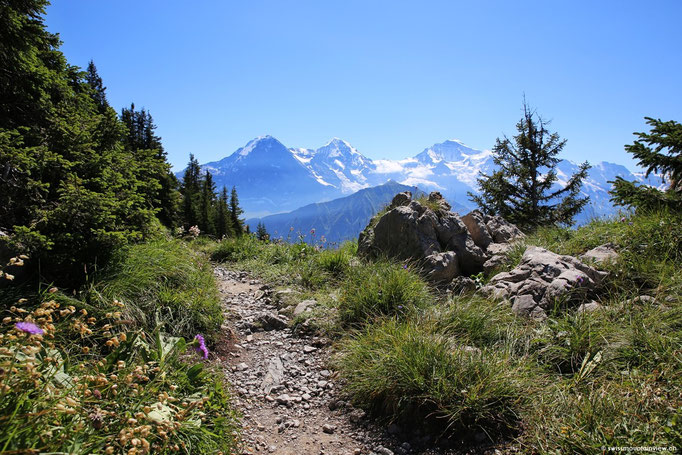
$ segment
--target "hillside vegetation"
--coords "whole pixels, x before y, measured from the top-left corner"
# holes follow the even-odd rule
[[[607,242],[613,242],[621,257],[604,267],[610,273],[599,294],[600,311],[578,313],[577,309],[556,308],[544,322],[513,316],[510,307],[475,294],[451,295],[427,284],[411,264],[386,261],[366,262],[356,257],[352,242],[337,250],[320,250],[302,242],[291,245],[260,242],[250,237],[224,241],[212,247],[213,258],[298,292],[285,294],[281,303],[284,307],[312,297],[319,305],[293,322],[298,331],[318,331],[334,338],[336,348],[335,363],[347,397],[379,418],[411,428],[425,428],[442,437],[475,445],[487,440],[503,450],[530,453],[594,453],[602,447],[643,446],[680,446],[682,442],[682,403],[679,392],[682,379],[682,227],[682,216],[664,210],[593,222],[577,230],[555,227],[541,228],[510,250],[504,269],[515,267],[526,245],[540,245],[558,253],[576,255]],[[490,277],[478,277],[479,287]]]
[[[223,315],[208,257],[193,250],[186,241],[171,238],[171,232],[193,238],[198,234],[197,222],[209,233],[239,235],[239,208],[235,190],[228,210],[226,191],[218,198],[208,177],[197,176],[191,188],[181,188],[172,173],[150,112],[132,105],[118,113],[108,104],[105,87],[92,61],[84,71],[68,62],[60,50],[59,35],[48,32],[43,21],[47,0],[0,1],[0,187],[0,453],[136,454],[155,453],[230,453],[235,450],[237,422],[222,375],[203,362],[219,334]],[[235,224],[226,212],[237,215]]]

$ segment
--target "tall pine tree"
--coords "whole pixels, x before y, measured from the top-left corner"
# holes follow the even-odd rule
[[[233,186],[231,193],[230,202],[230,210],[232,225],[236,235],[241,236],[244,232],[244,220],[240,218],[243,212],[243,211],[239,205],[238,195],[237,194],[236,187]]]
[[[235,236],[234,230],[232,224],[231,213],[229,205],[229,198],[227,188],[223,186],[217,205],[216,214],[216,223],[217,235],[219,238]]]
[[[478,205],[484,213],[499,215],[527,230],[543,225],[552,224],[570,224],[588,201],[587,197],[579,198],[581,186],[590,166],[587,162],[583,163],[578,170],[568,181],[565,187],[556,189],[557,176],[556,167],[559,161],[557,156],[565,146],[566,141],[561,139],[557,133],[550,133],[547,129],[548,123],[534,113],[524,101],[523,116],[516,126],[518,133],[513,139],[498,138],[492,151],[494,162],[499,169],[490,175],[482,174],[477,180],[481,191],[480,195],[469,193],[470,199]]]
[[[166,153],[163,148],[160,137],[155,134],[156,126],[150,113],[144,109],[137,111],[133,102],[130,108],[123,108],[121,115],[121,119],[125,127],[124,143],[126,148],[134,153],[140,163],[144,164],[146,176],[143,191],[149,203],[154,208],[158,210],[158,216],[162,223],[169,227],[174,227],[179,221],[179,210],[180,196],[178,192],[178,181],[171,171],[170,165],[166,160]]]
[[[182,201],[182,217],[184,226],[186,229],[199,224],[199,203],[201,179],[201,171],[199,163],[196,159],[193,154],[190,154],[190,160],[184,174],[181,187]]]
[[[211,174],[207,169],[201,183],[201,190],[199,204],[199,223],[198,225],[202,233],[210,235],[216,235],[215,211],[216,201],[216,188]]]
[[[646,168],[646,178],[652,173],[661,173],[668,187],[664,192],[655,188],[638,185],[634,182],[627,181],[618,176],[615,181],[609,182],[613,184],[612,194],[612,201],[618,205],[627,206],[643,209],[653,209],[666,207],[678,211],[682,211],[682,124],[675,121],[663,121],[646,117],[647,123],[652,127],[650,133],[634,133],[639,138],[633,144],[625,146],[626,151],[634,155],[639,165]]]

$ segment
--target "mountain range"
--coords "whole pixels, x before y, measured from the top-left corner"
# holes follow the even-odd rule
[[[212,173],[218,188],[236,186],[246,217],[254,219],[305,208],[305,213],[312,213],[323,208],[303,207],[312,204],[327,202],[354,194],[361,190],[382,185],[389,181],[425,191],[440,191],[453,206],[464,212],[474,208],[466,192],[477,192],[476,180],[480,172],[488,174],[495,169],[492,152],[473,149],[458,140],[450,140],[432,145],[414,156],[400,160],[370,159],[362,154],[345,140],[334,138],[318,149],[288,148],[273,136],[261,136],[250,141],[243,147],[221,160],[203,164],[201,168]],[[610,181],[617,176],[658,187],[662,184],[660,177],[652,175],[645,179],[642,173],[634,173],[621,165],[602,161],[592,165],[582,189],[583,194],[590,197],[590,203],[577,218],[578,224],[594,217],[614,215],[617,211],[609,200]],[[580,164],[562,159],[557,165],[558,185],[564,185]],[[285,216],[269,217],[268,222],[281,228]],[[356,223],[360,212],[348,216]],[[302,217],[302,212],[298,211],[288,217]],[[373,200],[379,200],[383,190],[379,190]],[[328,238],[337,238],[331,230]],[[335,223],[327,219],[328,226]]]

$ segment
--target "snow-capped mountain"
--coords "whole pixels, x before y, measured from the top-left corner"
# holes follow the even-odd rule
[[[249,218],[290,211],[311,203],[327,201],[352,194],[362,189],[381,185],[390,180],[426,191],[439,191],[455,206],[470,209],[474,208],[466,192],[477,192],[477,178],[480,172],[490,174],[495,168],[492,152],[473,149],[458,140],[450,140],[432,145],[413,157],[400,160],[373,160],[365,156],[344,140],[335,138],[318,149],[288,148],[272,136],[263,136],[253,140],[222,160],[205,164],[201,167],[212,172],[218,188],[236,186],[242,206]],[[593,165],[583,186],[583,193],[590,197],[590,204],[578,218],[579,224],[595,216],[612,215],[617,211],[609,201],[610,181],[617,176],[655,186],[661,186],[660,178],[654,175],[645,180],[642,174],[636,174],[619,164],[601,162]],[[563,159],[557,166],[558,185],[563,185],[578,168],[579,164]]]
[[[224,159],[202,165],[202,170],[210,171],[218,188],[236,186],[240,200],[240,204],[249,215],[263,215],[292,210],[307,204],[336,197],[338,192],[334,187],[320,178],[307,166],[296,158],[289,149],[276,139],[270,136],[264,136],[254,139]]]
[[[333,138],[330,142],[316,150],[304,149],[290,149],[295,157],[303,164],[309,167],[319,177],[337,188],[344,194],[352,193],[369,186],[367,179],[367,173],[373,168],[372,161],[361,154],[347,142],[338,138]]]

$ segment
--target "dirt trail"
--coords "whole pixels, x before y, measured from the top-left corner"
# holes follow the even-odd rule
[[[385,428],[374,426],[362,410],[356,409],[338,398],[335,378],[327,368],[330,347],[327,340],[317,337],[295,336],[273,302],[270,289],[243,273],[216,267],[215,272],[219,284],[231,340],[217,351],[224,363],[226,374],[236,393],[235,404],[243,414],[242,428],[243,454],[271,453],[281,455],[371,455],[444,454],[453,452],[437,449],[415,450],[422,442],[429,446],[427,435],[421,440],[412,433],[408,439],[396,424]]]

